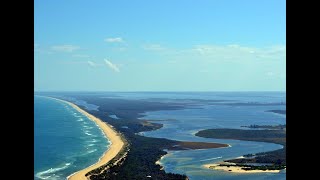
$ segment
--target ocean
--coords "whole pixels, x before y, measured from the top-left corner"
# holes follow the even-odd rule
[[[98,97],[100,99],[108,98],[123,99],[140,100],[169,103],[183,104],[190,101],[192,105],[183,109],[174,110],[149,111],[144,113],[145,116],[141,118],[163,124],[163,127],[157,130],[139,133],[144,136],[186,141],[211,142],[226,143],[232,146],[228,148],[209,149],[201,150],[171,151],[159,161],[166,172],[185,174],[192,180],[207,180],[211,179],[224,180],[267,180],[271,179],[286,180],[286,171],[275,173],[237,174],[215,170],[206,169],[202,165],[210,163],[214,163],[248,154],[276,150],[283,147],[278,144],[259,142],[202,138],[193,135],[197,132],[204,129],[217,128],[227,128],[248,129],[240,126],[246,126],[254,124],[259,125],[274,125],[286,123],[286,115],[267,112],[270,110],[286,110],[286,92],[148,92],[108,93],[100,92],[98,93],[87,93],[87,95]],[[61,149],[62,154],[76,154],[88,152],[84,148],[89,144],[80,146],[79,143],[84,143],[90,140],[83,140],[77,139],[78,137],[89,138],[82,129],[83,125],[77,121],[73,114],[78,112],[68,112],[69,110],[74,111],[72,108],[58,102],[43,98],[40,101],[40,105],[38,110],[52,118],[46,125],[35,123],[35,130],[44,126],[50,134],[50,123],[57,125],[58,121],[54,120],[54,116],[67,116],[61,120],[65,125],[57,131],[66,133],[74,138],[69,145],[76,150],[68,152],[67,147],[61,148],[59,143],[55,145],[57,149]],[[35,155],[35,161],[38,161],[38,167],[35,167],[35,176],[42,176],[42,180],[47,176],[55,177],[57,174],[61,177],[65,177],[76,171],[76,167],[80,165],[86,166],[91,164],[97,160],[91,160],[92,163],[88,163],[84,165],[78,161],[89,161],[91,157],[98,159],[103,152],[102,147],[96,146],[97,151],[82,157],[76,156],[75,160],[71,160],[72,155],[64,155],[65,159],[56,157],[61,156],[60,151],[55,153],[45,153],[52,150],[50,145],[42,146],[42,154]],[[76,98],[67,94],[63,96],[71,101],[89,108],[97,110],[98,105],[88,104],[82,99],[80,95]],[[103,141],[100,130],[96,128],[96,134]],[[40,161],[45,156],[47,160],[51,155],[53,160]],[[69,139],[65,134],[61,139]],[[36,115],[36,98],[35,96],[35,117]],[[45,136],[41,136],[41,139],[45,141]],[[49,144],[54,142],[43,142]],[[91,127],[96,127],[93,123]],[[92,129],[91,134],[95,134]],[[57,136],[57,132],[52,134]],[[79,153],[71,153],[76,151]]]
[[[85,168],[98,161],[108,147],[109,143],[103,133],[95,123],[67,104],[50,98],[38,96],[34,96],[34,179],[37,180],[43,179],[58,180],[66,179],[70,175],[75,172]]]

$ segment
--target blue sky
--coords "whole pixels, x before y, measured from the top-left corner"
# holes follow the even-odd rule
[[[97,0],[93,1],[77,0],[35,0],[34,25],[34,73],[35,91],[204,91],[286,91],[286,9],[284,0],[163,0],[159,1],[151,0]]]

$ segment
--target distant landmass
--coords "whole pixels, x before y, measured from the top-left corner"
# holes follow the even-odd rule
[[[252,141],[256,141],[274,143],[284,145],[283,149],[280,149],[275,151],[258,153],[256,154],[248,154],[244,155],[244,158],[240,158],[228,160],[225,160],[225,162],[234,163],[233,166],[243,167],[242,168],[247,171],[252,170],[280,170],[286,168],[286,130],[285,125],[275,125],[277,126],[263,125],[260,126],[256,125],[245,126],[251,128],[266,128],[263,130],[254,130],[232,129],[208,129],[197,132],[195,135],[201,137],[209,138],[226,139],[230,139]],[[232,164],[228,164],[220,163],[219,166],[232,166]],[[248,165],[252,163],[256,165]],[[268,163],[270,165],[264,165]]]

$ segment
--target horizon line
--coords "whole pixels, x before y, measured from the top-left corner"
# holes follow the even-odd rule
[[[49,92],[108,92],[123,93],[140,92],[286,92],[286,90],[228,90],[210,91],[152,91],[148,90],[130,91],[117,91],[99,90],[94,91],[92,90],[42,90],[38,91],[34,91],[34,93]]]

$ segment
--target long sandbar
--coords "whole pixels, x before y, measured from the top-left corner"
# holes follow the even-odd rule
[[[281,171],[279,170],[264,170],[266,171],[262,170],[247,170],[241,169],[244,167],[236,166],[220,166],[220,164],[204,164],[206,165],[202,165],[206,168],[218,170],[222,170],[227,172],[236,173],[267,173],[265,172],[274,173],[278,173]]]
[[[110,142],[110,146],[99,160],[99,161],[92,165],[71,175],[66,179],[71,180],[88,180],[88,179],[85,175],[85,174],[106,164],[116,156],[121,150],[124,146],[124,142],[122,141],[121,137],[110,125],[98,118],[90,114],[82,109],[76,105],[70,102],[63,100],[55,98],[50,97],[50,98],[66,103],[71,106],[78,111],[86,116],[91,120],[93,121],[99,126]]]

